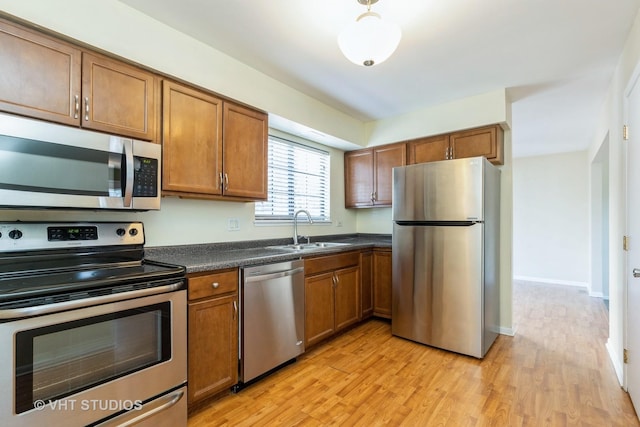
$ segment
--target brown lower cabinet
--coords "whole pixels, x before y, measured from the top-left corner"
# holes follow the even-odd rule
[[[362,319],[370,318],[373,314],[373,250],[366,250],[360,253],[361,296],[361,303]]]
[[[348,252],[348,253],[315,257],[305,259],[305,348],[309,347],[320,342],[343,329],[358,322],[361,318],[360,293],[360,271],[359,264],[360,252]]]
[[[373,314],[378,317],[391,318],[392,292],[392,262],[391,249],[381,248],[376,248],[373,252]]]
[[[190,406],[222,391],[227,390],[238,382],[238,284],[239,280],[238,269],[235,268],[213,272],[188,274],[188,402]]]

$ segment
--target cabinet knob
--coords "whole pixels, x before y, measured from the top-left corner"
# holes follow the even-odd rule
[[[215,290],[216,289],[219,287],[219,283],[218,282],[214,282],[213,284],[212,282],[212,286]]]

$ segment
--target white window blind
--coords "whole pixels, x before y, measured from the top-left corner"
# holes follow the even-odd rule
[[[328,152],[323,151],[298,144],[282,139],[270,136],[268,143],[268,200],[264,202],[256,202],[255,207],[255,216],[256,222],[265,221],[292,221],[296,210],[305,209],[310,213],[314,222],[330,222],[330,187],[329,183],[330,169],[330,157]],[[307,219],[304,215],[300,219]]]

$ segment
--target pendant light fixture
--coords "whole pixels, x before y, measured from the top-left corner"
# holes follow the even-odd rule
[[[394,24],[383,20],[379,14],[371,11],[371,5],[375,4],[379,0],[356,0],[361,4],[367,6],[367,12],[362,14],[339,34],[338,41],[338,45],[345,57],[355,64],[363,66],[371,66],[379,64],[388,59],[398,46],[401,36],[401,32],[398,26]]]

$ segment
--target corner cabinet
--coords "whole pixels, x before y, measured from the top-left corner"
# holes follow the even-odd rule
[[[345,169],[345,208],[386,207],[391,206],[392,200],[392,168],[406,165],[406,147],[405,143],[400,143],[361,150],[346,152],[344,157]]]
[[[229,389],[238,382],[238,285],[239,281],[238,268],[213,272],[192,274],[188,275],[188,400],[189,406]]]
[[[451,133],[415,139],[407,142],[408,158],[408,164],[415,164],[443,160],[484,156],[493,164],[502,165],[504,161],[504,132],[498,124]]]
[[[162,87],[163,109],[163,194],[183,197],[234,200],[267,200],[267,149],[268,127],[267,114],[262,112],[232,103],[205,92],[177,83],[165,80]]]
[[[311,347],[347,327],[356,323],[361,319],[360,292],[359,252],[348,252],[350,253],[314,257],[305,259],[305,348]]]
[[[84,50],[73,45],[38,32],[4,20],[0,20],[0,65],[3,76],[0,80],[0,111],[116,134],[151,141],[158,141],[158,77],[152,73],[127,63]]]

